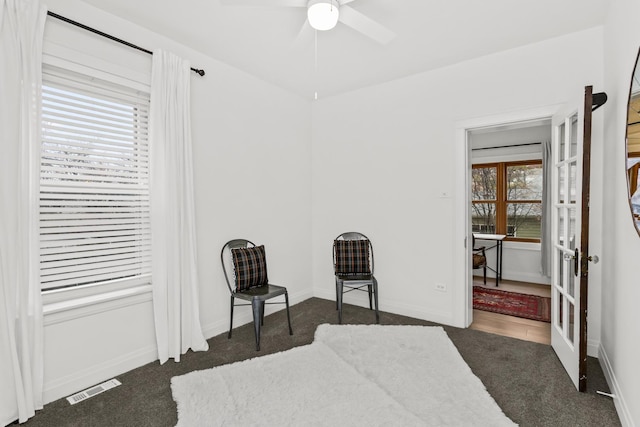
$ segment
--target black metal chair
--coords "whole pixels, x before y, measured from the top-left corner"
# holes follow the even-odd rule
[[[221,260],[224,274],[231,296],[230,328],[228,335],[229,340],[232,335],[234,306],[251,305],[252,309],[256,344],[256,351],[260,351],[260,329],[264,322],[264,312],[265,304],[282,304],[283,302],[266,303],[267,300],[284,295],[289,330],[289,334],[293,335],[289,309],[288,293],[286,288],[268,283],[264,246],[257,246],[251,241],[244,239],[234,239],[224,245],[221,252]],[[250,304],[235,304],[235,298],[250,302]]]
[[[336,302],[339,318],[339,323],[342,323],[342,310],[343,294],[355,290],[368,292],[369,302],[369,308],[373,310],[375,306],[376,323],[379,323],[378,294],[378,282],[374,275],[374,257],[372,244],[366,236],[358,232],[348,232],[340,234],[334,241],[333,248],[333,260],[336,285]]]
[[[472,233],[472,240],[473,244],[472,251],[472,266],[474,270],[481,268],[483,269],[483,277],[484,283],[486,286],[487,270],[487,260],[485,250],[486,250],[485,245],[477,248],[475,246],[475,237]]]

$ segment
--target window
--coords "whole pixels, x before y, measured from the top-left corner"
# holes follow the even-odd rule
[[[40,205],[40,270],[42,291],[83,285],[133,281],[150,283],[151,259],[149,208],[149,174],[148,129],[149,94],[62,69],[46,66],[43,70],[43,91]]]
[[[508,240],[539,242],[541,233],[542,201],[542,164],[540,160],[508,162],[474,165],[472,169],[472,232],[495,234],[506,234]]]

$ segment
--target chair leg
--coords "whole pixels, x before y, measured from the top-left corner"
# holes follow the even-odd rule
[[[341,325],[342,321],[342,310],[343,288],[343,283],[339,278],[336,283],[337,289],[337,300],[338,314],[339,322]]]
[[[264,326],[264,316],[265,308],[265,304],[264,301],[261,305],[260,320],[261,326]]]
[[[368,289],[369,305],[371,311],[373,309],[372,304],[372,285],[368,285]]]
[[[234,298],[235,297],[231,296],[230,315],[230,325],[228,334],[228,338],[229,340],[232,336],[233,321],[234,305]]]
[[[256,351],[260,351],[260,340],[261,312],[264,306],[264,302],[257,299],[252,299],[252,306],[254,326],[256,343]]]
[[[338,280],[339,280],[336,276],[335,280],[336,284],[336,310],[340,309],[339,308],[338,303],[338,297],[339,293],[338,288]]]
[[[285,301],[286,305],[287,317],[289,329],[289,334],[292,335],[293,335],[293,333],[291,323],[289,305],[288,292],[285,292]]]
[[[483,275],[484,285],[486,285],[487,270],[486,265],[486,263],[483,267]]]
[[[378,284],[377,279],[373,278],[373,289],[375,305],[376,323],[379,324],[380,322],[379,318],[378,297]]]

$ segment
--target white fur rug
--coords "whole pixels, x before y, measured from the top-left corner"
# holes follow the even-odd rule
[[[360,325],[319,325],[312,344],[290,350],[172,378],[171,387],[178,410],[178,427],[211,426],[515,426],[513,422],[506,417],[480,381],[472,372],[441,327]]]

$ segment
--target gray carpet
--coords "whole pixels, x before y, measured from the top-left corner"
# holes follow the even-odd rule
[[[337,323],[337,314],[334,301],[312,298],[291,307],[294,336],[287,334],[285,311],[266,316],[262,334],[260,354],[255,351],[252,325],[245,325],[234,330],[233,339],[227,340],[226,333],[209,339],[209,352],[187,353],[180,363],[168,362],[161,366],[156,361],[117,377],[122,385],[71,407],[64,398],[50,403],[24,426],[83,426],[174,426],[177,421],[176,406],[171,394],[170,380],[173,376],[292,348],[311,343],[317,326],[323,323]],[[619,420],[610,398],[596,394],[596,390],[609,391],[597,359],[588,358],[588,391],[584,393],[577,392],[551,348],[545,345],[508,338],[468,329],[461,329],[445,326],[445,330],[465,360],[509,418],[522,426],[620,426]],[[374,314],[366,308],[344,305],[344,323],[363,324],[374,323]],[[381,324],[434,325],[417,319],[381,312]]]

